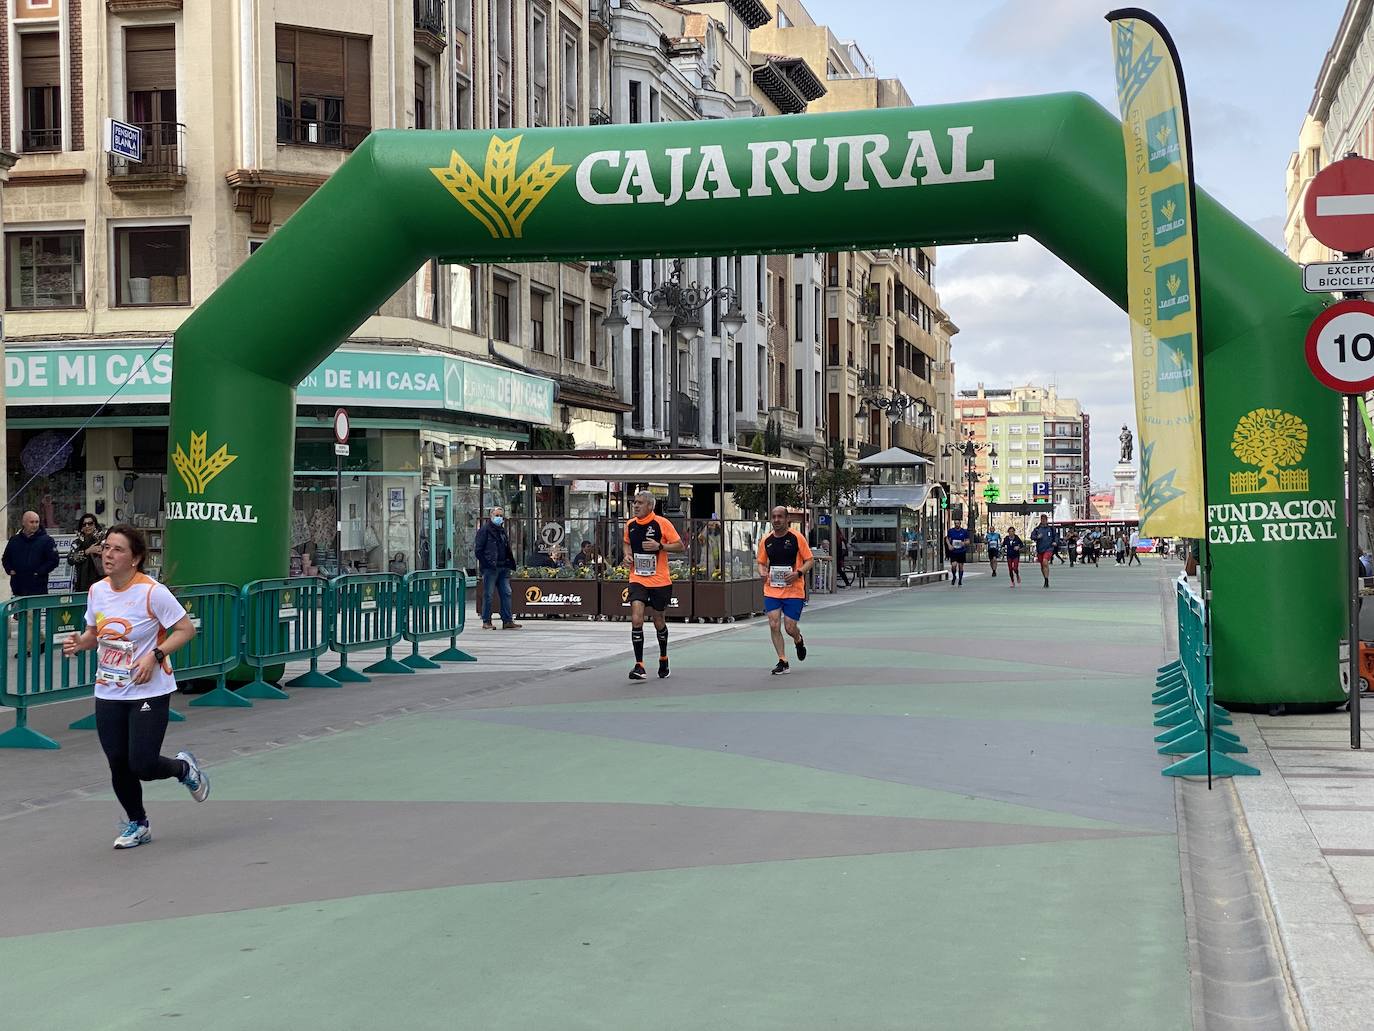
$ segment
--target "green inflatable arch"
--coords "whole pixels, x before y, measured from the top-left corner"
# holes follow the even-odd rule
[[[770,118],[489,132],[376,131],[302,208],[189,318],[177,334],[172,393],[166,571],[171,583],[241,582],[286,574],[295,412],[293,388],[432,256],[479,262],[658,257],[658,241],[673,240],[673,255],[711,255],[840,250],[1034,236],[1121,307],[1126,303],[1124,159],[1120,122],[1085,95],[1061,94],[956,105]],[[1340,531],[1341,453],[1337,407],[1306,369],[1300,340],[1322,301],[1302,292],[1295,265],[1206,195],[1198,196],[1209,471],[1217,696],[1231,702],[1327,702],[1341,699],[1335,661],[1344,605],[1333,585],[1343,568]],[[1246,472],[1229,447],[1238,420],[1256,409],[1279,409],[1299,417],[1308,427],[1307,492],[1232,496],[1233,474]],[[1123,646],[1143,644],[1105,621],[1103,633],[1122,633]]]

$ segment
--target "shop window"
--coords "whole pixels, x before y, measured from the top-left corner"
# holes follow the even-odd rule
[[[123,227],[114,229],[116,296],[116,306],[157,306],[188,305],[190,301],[189,246],[189,226],[163,226],[159,227]]]
[[[278,143],[348,149],[354,149],[370,131],[371,111],[370,39],[279,25],[276,29]]]
[[[21,34],[20,39],[22,85],[22,113],[23,123],[21,145],[24,152],[57,151],[61,149],[62,105],[59,47],[59,34],[55,32]]]
[[[52,308],[81,308],[85,306],[84,288],[83,233],[78,230],[69,232],[31,233],[10,233],[6,235],[8,272],[6,304],[9,310]]]

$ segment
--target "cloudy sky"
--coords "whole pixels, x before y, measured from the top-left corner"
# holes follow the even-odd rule
[[[1278,245],[1285,216],[1284,176],[1318,73],[1346,5],[1345,0],[1155,0],[1143,5],[1167,25],[1179,50],[1188,87],[1198,184]],[[1116,437],[1123,422],[1136,427],[1129,371],[1129,325],[1125,315],[1036,242],[1025,238],[1015,243],[941,249],[936,282],[944,306],[961,330],[954,343],[959,388],[1049,382],[1065,396],[1077,396],[1094,419],[1092,466],[1096,483],[1105,482],[1118,456]],[[899,77],[917,105],[1073,90],[1086,92],[1117,113],[1109,27],[1102,17],[1114,5],[1094,0],[807,0],[808,11],[842,39],[856,39],[882,75]]]

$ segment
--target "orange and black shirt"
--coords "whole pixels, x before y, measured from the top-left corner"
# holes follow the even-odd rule
[[[764,574],[764,592],[766,596],[777,598],[805,598],[804,577],[799,577],[789,585],[772,584],[772,571],[798,570],[803,563],[813,557],[809,545],[795,530],[789,529],[782,535],[770,532],[760,540],[757,559],[769,571]]]
[[[624,538],[625,554],[629,556],[631,568],[630,581],[649,587],[669,586],[672,581],[669,573],[668,556],[661,546],[680,542],[680,536],[668,520],[653,513],[643,519],[632,519],[627,523]],[[645,542],[650,539],[658,541],[660,548],[657,552],[648,552],[644,547]]]

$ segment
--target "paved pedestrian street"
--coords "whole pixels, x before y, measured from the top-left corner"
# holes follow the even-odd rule
[[[761,618],[672,647],[672,679],[629,684],[626,624],[594,665],[525,676],[475,665],[218,712],[195,709],[168,733],[168,749],[197,748],[214,781],[203,807],[170,782],[149,788],[153,844],[124,853],[110,850],[118,809],[102,788],[60,797],[59,788],[98,785],[105,771],[91,734],[62,733],[63,752],[0,754],[4,798],[18,799],[32,770],[54,797],[0,820],[0,963],[6,1031],[150,1029],[750,1029],[1170,1029],[1191,1027],[1189,969],[1173,791],[1151,739],[1153,670],[1164,659],[1160,564],[1138,569],[1056,569],[1053,590],[972,574],[964,585],[892,592],[806,614],[802,623],[811,655],[785,678],[767,675],[775,659]],[[542,629],[530,622],[521,641],[537,653]]]

